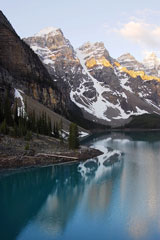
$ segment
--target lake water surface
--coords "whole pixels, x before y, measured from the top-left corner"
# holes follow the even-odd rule
[[[59,240],[126,240],[160,240],[160,133],[146,132],[148,133],[117,133],[95,136],[86,141],[85,144],[96,147],[104,152],[104,155],[94,159],[89,160],[85,163],[68,165],[63,165],[33,169],[5,174],[0,174],[0,240],[50,240],[54,239]],[[115,164],[109,165],[107,160],[109,160]]]

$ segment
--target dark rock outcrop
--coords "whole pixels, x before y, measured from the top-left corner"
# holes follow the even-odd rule
[[[22,90],[27,95],[32,97],[54,111],[65,116],[69,119],[77,122],[84,127],[92,129],[100,125],[113,127],[122,126],[130,121],[133,115],[151,114],[155,113],[160,115],[160,78],[148,76],[142,71],[138,74],[131,70],[131,65],[135,65],[140,71],[143,66],[130,55],[121,57],[120,64],[110,56],[103,43],[87,43],[83,45],[75,51],[69,41],[64,36],[60,29],[50,28],[41,31],[33,37],[28,38],[23,41],[19,38],[15,31],[1,11],[0,13],[0,94],[3,94],[6,88],[10,88],[11,97],[13,98],[15,88]],[[124,59],[126,67],[128,57],[130,65],[127,69],[120,65]]]
[[[54,80],[61,82],[61,76],[57,76],[53,75],[51,77],[39,58],[29,46],[17,35],[15,31],[1,11],[0,13],[0,93],[3,94],[6,89],[10,89],[10,95],[13,101],[14,91],[15,88],[22,90],[26,95],[31,96],[35,99],[43,104],[52,110],[57,112],[71,119],[75,114],[81,118],[82,116],[81,110],[71,101],[69,96],[63,88],[65,86],[57,85],[55,84]],[[57,43],[59,40],[57,38]]]

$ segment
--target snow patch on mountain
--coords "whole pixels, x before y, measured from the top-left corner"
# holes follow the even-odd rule
[[[19,107],[18,108],[18,115],[19,117],[22,113],[24,117],[25,113],[26,114],[25,110],[25,106],[24,102],[23,97],[24,96],[20,95],[24,93],[20,90],[19,89],[15,89],[14,97],[21,100],[21,105],[23,106]]]
[[[129,111],[127,115],[125,112],[122,112],[120,116],[114,117],[114,119],[127,119],[133,115],[136,116],[146,114],[148,114],[148,112],[144,110],[139,108],[139,107],[136,106],[136,110],[138,110],[136,112],[130,111]]]
[[[96,59],[100,58],[105,55],[104,54],[109,56],[109,54],[107,50],[106,50],[103,42],[97,42],[95,43],[87,42],[85,43],[78,49],[75,51],[83,53],[83,58],[86,60],[93,58],[97,58]],[[103,66],[99,66],[100,69]]]
[[[93,81],[94,87],[96,89],[97,93],[97,101],[92,102],[92,114],[101,119],[108,120],[106,121],[111,121],[110,119],[106,117],[104,113],[105,113],[106,110],[108,105],[111,105],[106,103],[108,102],[103,98],[102,94],[104,91],[104,87],[102,87],[100,83],[90,74],[85,64],[85,55],[79,50],[77,50],[77,57],[78,57],[83,68],[85,72],[92,81]]]
[[[132,111],[126,112],[124,110],[121,106],[119,99],[117,99],[117,104],[112,103],[101,95],[105,92],[112,92],[112,96],[113,95],[121,96],[122,97],[127,100],[127,96],[123,91],[122,93],[117,91],[113,93],[108,87],[106,88],[91,75],[87,68],[85,64],[86,54],[83,54],[82,50],[77,50],[77,57],[78,57],[83,68],[85,72],[92,81],[94,85],[93,85],[96,90],[96,101],[93,101],[95,100],[89,102],[87,98],[88,106],[86,103],[82,104],[76,101],[77,97],[81,98],[81,96],[85,90],[84,86],[81,86],[81,91],[79,92],[80,93],[71,91],[71,95],[70,95],[73,102],[78,106],[82,108],[89,113],[101,119],[108,120],[110,123],[111,119],[127,119],[132,115],[138,115],[143,114],[148,112],[137,107],[135,112]],[[128,77],[125,73],[125,77],[120,71],[116,70],[115,69],[115,73],[118,75],[121,87],[126,90],[133,93],[132,89],[128,86],[126,84],[128,80]],[[108,109],[112,109],[116,110],[119,114],[115,117],[109,118],[106,113]]]
[[[89,133],[81,131],[79,133],[79,137],[83,138],[88,136],[89,134]]]
[[[37,45],[31,45],[32,50],[38,54],[39,55],[43,57],[43,56],[47,55],[47,56],[51,54],[53,53],[49,50],[50,49],[46,47],[44,48],[43,46],[43,48]]]
[[[52,59],[51,58],[53,54],[50,50],[50,49],[46,47],[44,48],[40,47],[36,45],[31,45],[32,50],[38,55],[39,55],[42,60],[44,64],[48,64],[52,66],[53,68],[54,60]]]
[[[121,68],[114,67],[114,70],[115,76],[116,74],[119,79],[121,87],[126,90],[133,93],[133,92],[130,86],[128,85],[126,85],[129,79],[129,77],[126,73],[122,72],[121,73]]]
[[[44,37],[49,34],[54,36],[59,34],[59,31],[61,31],[57,28],[52,27],[49,27],[45,28],[41,30],[36,34],[33,36],[38,37]]]

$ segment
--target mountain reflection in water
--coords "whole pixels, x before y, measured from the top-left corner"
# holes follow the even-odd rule
[[[90,139],[86,144],[97,148],[104,152],[104,154],[94,159],[90,159],[84,163],[68,165],[63,165],[29,170],[6,175],[1,175],[0,182],[0,239],[16,239],[20,240],[39,239],[49,240],[54,239],[111,239],[137,239],[154,240],[159,239],[160,233],[160,193],[159,189],[160,179],[160,144],[157,134],[154,142],[150,142],[143,136],[136,142],[135,133],[131,134],[115,133],[101,136],[96,136]],[[108,161],[113,164],[108,165]]]

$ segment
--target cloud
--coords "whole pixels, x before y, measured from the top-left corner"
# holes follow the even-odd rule
[[[153,20],[157,20],[155,19],[160,16],[160,10],[156,10],[150,9],[144,8],[146,9],[142,9],[136,10],[133,14],[132,16],[131,13],[126,12],[122,12],[121,15],[126,18],[130,20],[139,20],[148,21],[148,20],[152,22]]]
[[[150,9],[144,8],[146,9],[138,10],[136,11],[136,15],[141,17],[145,18],[149,16],[157,16],[158,15],[159,17],[160,13],[160,10],[156,10]]]
[[[155,48],[159,47],[160,49],[160,26],[159,26],[152,24],[148,24],[143,21],[129,21],[128,23],[124,24],[119,28],[114,29],[116,30],[112,30],[117,33],[123,37],[132,41],[144,47]]]

